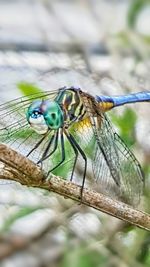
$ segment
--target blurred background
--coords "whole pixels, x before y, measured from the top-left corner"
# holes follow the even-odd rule
[[[54,90],[63,86],[77,86],[94,95],[99,94],[110,95],[149,90],[150,86],[150,0],[54,0],[0,0],[0,104],[7,101],[32,92],[36,87],[42,90]],[[111,267],[150,266],[150,234],[146,232],[107,215],[64,198],[53,193],[42,190],[27,188],[15,183],[0,185],[0,267],[78,267]],[[120,135],[132,149],[143,167],[146,177],[146,188],[140,204],[139,209],[150,212],[150,200],[149,196],[150,182],[150,130],[149,115],[150,109],[149,104],[143,103],[119,108],[110,113],[110,117]]]

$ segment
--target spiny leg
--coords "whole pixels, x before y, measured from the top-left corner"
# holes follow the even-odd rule
[[[43,136],[42,137],[39,141],[37,144],[36,142],[36,144],[26,156],[26,157],[30,157],[29,156],[34,150],[38,148],[43,141],[47,135],[47,133]]]
[[[43,153],[41,158],[38,160],[37,164],[42,164],[42,163],[47,155],[48,152],[54,140],[55,135],[54,133],[51,137],[50,141],[49,141],[47,146],[46,147],[46,148]]]
[[[69,140],[72,146],[73,147],[74,147],[79,151],[85,162],[85,166],[84,170],[82,183],[81,190],[81,201],[82,199],[83,192],[85,180],[87,168],[87,158],[85,154],[81,148],[76,141],[74,137],[70,134],[69,136]]]
[[[58,144],[58,132],[59,134],[58,130],[51,138],[50,143],[49,141],[48,145],[45,150],[43,154],[41,159],[37,162],[37,164],[41,163],[48,158],[56,151]],[[51,145],[52,145],[53,141],[56,143],[54,143],[54,147],[52,151],[47,155],[47,154],[49,150]],[[54,140],[55,137],[55,141]]]
[[[61,145],[61,150],[62,158],[60,162],[54,167],[50,170],[49,171],[47,175],[48,176],[50,172],[54,171],[54,170],[60,166],[65,160],[65,151],[64,140],[63,131],[61,128],[61,135],[60,133],[61,137],[60,143]]]
[[[70,181],[74,180],[73,179],[73,176],[76,164],[78,156],[78,150],[75,145],[74,147],[74,144],[73,144],[71,139],[70,138],[69,134],[66,130],[65,133],[65,134],[73,149],[75,154],[75,158],[72,171]]]

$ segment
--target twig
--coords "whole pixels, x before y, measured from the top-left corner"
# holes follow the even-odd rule
[[[12,179],[24,185],[32,187],[36,187],[41,188],[55,192],[63,196],[80,202],[80,193],[81,187],[71,182],[66,181],[59,177],[52,175],[51,176],[50,180],[46,180],[42,172],[39,167],[35,165],[32,161],[21,155],[15,151],[7,147],[6,145],[0,144],[0,160],[3,164],[0,170],[0,179]],[[117,201],[107,196],[88,189],[84,189],[82,200],[82,204],[89,206],[113,216],[137,226],[146,230],[150,230],[150,215],[134,208],[122,202]]]

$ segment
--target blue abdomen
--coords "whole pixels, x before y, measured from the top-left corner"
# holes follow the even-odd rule
[[[150,100],[150,93],[149,91],[145,91],[143,92],[135,93],[126,95],[118,96],[97,96],[96,99],[98,102],[110,103],[112,104],[112,108],[115,107],[120,106],[126,104],[140,102],[146,102],[144,101],[149,102]]]

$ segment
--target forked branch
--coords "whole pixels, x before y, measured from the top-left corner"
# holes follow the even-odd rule
[[[41,188],[58,193],[58,194],[63,196],[80,202],[80,193],[81,187],[71,182],[66,181],[59,177],[52,175],[50,180],[46,180],[42,172],[39,167],[35,165],[32,161],[21,155],[15,151],[7,147],[6,145],[0,144],[0,162],[2,163],[0,169],[0,179],[10,179],[18,182],[21,184],[31,187],[36,187]],[[89,206],[113,216],[139,227],[150,231],[150,215],[148,214],[133,208],[125,203],[117,201],[97,192],[88,189],[84,189],[83,194],[82,200],[82,204]]]

